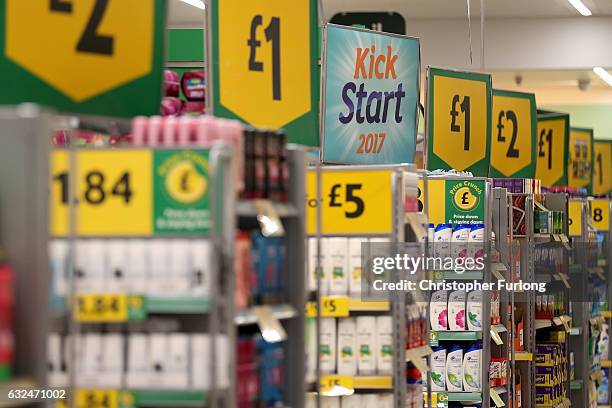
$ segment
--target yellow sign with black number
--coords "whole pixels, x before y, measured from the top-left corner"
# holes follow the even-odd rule
[[[429,68],[428,85],[428,139],[427,170],[454,168],[460,171],[470,171],[476,176],[488,176],[490,148],[489,144],[491,109],[491,79],[490,75],[466,72],[447,71],[435,68]]]
[[[507,91],[493,90],[493,105],[491,143],[491,172],[493,177],[510,177],[533,178],[535,174],[535,147],[537,127],[536,122],[536,103],[534,94]]]
[[[5,7],[5,51],[7,57],[76,102],[84,101],[150,73],[153,68],[154,29],[156,1],[130,0],[115,1],[101,0],[84,0],[80,1],[64,0],[38,1],[6,0]],[[93,81],[92,72],[96,73]]]
[[[582,235],[582,212],[583,204],[582,200],[569,200],[568,205],[568,213],[569,211],[568,224],[569,236],[577,237]]]
[[[75,392],[75,408],[119,408],[119,393],[117,390],[97,389],[77,389]]]
[[[337,170],[326,168],[322,170],[321,202],[317,202],[317,176],[316,171],[311,169],[307,173],[307,234],[312,235],[316,234],[317,226],[317,205],[321,203],[322,225],[321,233],[327,235],[350,234],[391,234],[393,206],[392,193],[392,177],[395,171],[389,170]]]
[[[76,154],[75,164],[77,171],[77,180],[75,184],[75,203],[78,207],[75,226],[77,235],[115,236],[120,235],[150,235],[153,229],[152,222],[153,201],[152,196],[152,150],[142,150],[117,151],[109,150],[87,150]],[[69,231],[69,155],[67,151],[53,151],[51,158],[50,231],[53,236],[67,235]]]
[[[593,170],[592,193],[595,195],[604,195],[612,192],[612,140],[595,140],[593,144],[594,155],[593,158]]]
[[[593,226],[597,231],[604,232],[610,232],[610,201],[607,199],[594,199],[589,201],[590,218]]]
[[[537,129],[536,158],[536,178],[541,180],[543,186],[567,185],[567,162],[569,131],[569,115],[553,115],[555,116],[538,118]]]
[[[74,307],[74,320],[85,323],[106,322],[124,322],[128,320],[128,296],[123,294],[78,294],[76,300]]]
[[[329,296],[321,298],[321,317],[349,317],[349,298],[345,296]],[[306,313],[308,317],[317,317],[317,302],[311,301],[312,302],[307,302]]]
[[[311,110],[311,51],[310,47],[311,25],[311,0],[288,1],[284,0],[249,1],[237,0],[219,0],[214,2],[218,21],[218,55],[219,98],[222,105],[249,123],[257,127],[279,128]]]
[[[593,131],[590,129],[583,129],[573,128],[570,130],[569,145],[568,178],[568,185],[572,187],[577,187],[588,188],[591,184],[592,175],[593,143]]]
[[[353,377],[349,376],[335,375],[322,375],[320,381],[320,390],[321,394],[325,395],[334,396],[349,395],[353,394],[354,390],[354,381]]]

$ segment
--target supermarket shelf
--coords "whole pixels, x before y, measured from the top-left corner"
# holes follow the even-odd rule
[[[126,392],[128,394],[132,396],[134,402],[134,406],[138,407],[143,406],[174,407],[178,408],[187,407],[195,407],[202,406],[206,400],[206,393],[199,390],[131,390]]]
[[[434,332],[437,333],[437,339],[441,341],[474,341],[482,339],[482,331],[431,331],[430,334]]]
[[[515,361],[532,361],[533,359],[533,354],[528,352],[515,352]]]
[[[392,376],[357,376],[353,378],[353,385],[355,389],[391,389],[393,385]]]
[[[238,216],[245,217],[257,217],[259,213],[255,201],[257,200],[241,200],[236,203],[236,212]],[[293,217],[299,215],[297,208],[293,205],[289,203],[284,203],[269,201],[272,205],[276,212],[279,217]]]
[[[354,312],[382,311],[390,311],[390,303],[387,301],[363,301],[357,298],[350,298],[348,301],[349,307],[349,311]]]
[[[291,305],[285,304],[281,304],[277,305],[272,305],[268,306],[272,309],[272,314],[279,320],[284,320],[293,318],[297,316],[298,312]],[[239,326],[250,325],[257,323],[257,318],[253,312],[251,307],[237,312],[234,318],[234,323]]]
[[[574,380],[570,382],[570,389],[573,390],[580,390],[583,386],[583,380]]]
[[[610,360],[601,360],[601,367],[604,368],[612,368],[612,361]]]
[[[448,401],[463,402],[475,402],[482,401],[482,393],[470,392],[448,392]]]

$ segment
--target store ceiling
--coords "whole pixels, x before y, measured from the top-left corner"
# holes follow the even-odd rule
[[[322,0],[325,16],[329,17],[339,11],[396,11],[402,14],[406,19],[459,18],[466,16],[466,0],[387,0],[374,2],[370,0]],[[567,0],[484,0],[485,6],[485,16],[493,18],[531,18],[554,17],[580,17]],[[174,26],[203,26],[204,17],[200,10],[179,0],[169,0],[169,25]],[[612,16],[612,0],[583,0],[584,4],[590,8],[594,16]],[[479,16],[480,0],[470,0],[474,16]]]

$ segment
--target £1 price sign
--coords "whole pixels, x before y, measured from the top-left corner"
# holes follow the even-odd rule
[[[568,173],[568,185],[572,187],[579,187],[586,188],[590,192],[592,177],[593,153],[593,129],[571,128],[569,140]]]
[[[212,0],[211,5],[212,28],[213,78],[212,107],[215,116],[235,118],[257,127],[284,128],[291,142],[314,146],[318,146],[318,117],[316,96],[318,87],[316,76],[317,64],[317,2],[313,0]]]
[[[307,175],[307,234],[314,235],[317,231],[317,207],[321,204],[321,233],[325,235],[344,234],[390,234],[392,230],[392,177],[394,173],[392,170],[343,170],[325,169],[321,175],[322,181],[320,202],[317,198],[317,175],[315,170],[308,170]]]
[[[491,161],[490,172],[492,177],[526,178],[533,178],[535,174],[536,156],[536,138],[537,132],[536,115],[537,117],[535,95],[530,93],[515,92],[509,91],[493,90],[493,127],[491,143]]]
[[[541,180],[543,186],[563,186],[567,185],[567,171],[569,132],[569,115],[565,114],[555,114],[549,114],[539,115],[537,121],[536,158],[536,178]]]
[[[465,171],[470,171],[476,176],[488,176],[489,170],[491,122],[491,104],[492,84],[490,75],[477,73],[452,71],[435,68],[428,68],[427,89],[428,106],[427,113],[427,170],[439,169]]]
[[[592,191],[594,195],[604,195],[610,193],[612,190],[612,140],[595,140],[593,144],[594,151],[593,164],[593,170]]]
[[[413,162],[416,143],[417,119],[417,109],[419,97],[419,40],[395,34],[382,33],[351,27],[327,25],[324,34],[325,50],[323,64],[324,75],[323,100],[323,161],[333,163],[356,164],[392,164]]]

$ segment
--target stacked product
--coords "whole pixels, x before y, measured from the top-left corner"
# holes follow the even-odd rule
[[[210,360],[213,346],[209,334],[192,334],[173,330],[179,325],[176,321],[160,321],[145,327],[146,331],[138,331],[99,333],[88,333],[72,336],[63,336],[52,332],[47,339],[47,363],[49,384],[54,387],[66,387],[68,383],[68,373],[74,368],[76,385],[80,387],[97,387],[120,388],[124,386],[133,389],[183,389],[206,390],[211,389],[213,382],[211,375],[212,371],[206,362]],[[219,389],[227,388],[229,384],[229,367],[227,363],[229,352],[227,336],[218,335],[215,342],[216,370],[215,386]],[[166,330],[158,330],[165,326]],[[72,347],[74,355],[70,355]]]
[[[457,224],[443,223],[437,225],[429,224],[428,231],[428,241],[431,247],[429,252],[437,258],[442,258],[441,267],[434,263],[434,268],[429,269],[447,269],[445,266],[445,258],[450,258],[455,260],[455,265],[466,267],[464,269],[484,269],[475,260],[482,260],[484,256],[484,224]],[[459,260],[469,258],[461,265]]]
[[[482,386],[481,380],[482,376],[482,344],[470,344],[462,346],[456,344],[451,346],[450,345],[438,346],[432,348],[433,352],[430,357],[430,364],[432,383],[432,391],[437,392],[442,392],[446,391],[453,392],[482,392]]]
[[[501,178],[492,179],[494,188],[498,187],[507,189],[507,193],[522,194],[541,194],[541,181],[538,179],[523,179]]]
[[[432,292],[430,303],[430,318],[431,330],[436,331],[461,331],[465,330],[474,331],[483,331],[482,318],[482,291],[475,291],[467,292],[459,290],[450,292],[443,290]]]
[[[560,344],[554,344],[536,344],[535,366],[536,374],[535,378],[536,390],[536,407],[553,407],[563,402],[564,398],[568,397],[567,383],[569,376],[567,369],[567,355],[564,347]]]
[[[9,379],[11,375],[11,368],[13,360],[13,320],[12,316],[13,310],[13,283],[12,285],[13,275],[12,270],[5,265],[0,267],[0,382]]]
[[[167,69],[164,73],[164,96],[161,106],[161,114],[164,116],[176,116],[184,114],[202,114],[205,110],[205,94],[206,90],[205,81],[205,72],[202,70],[195,70],[184,72],[179,83],[179,77],[178,73]],[[185,100],[179,98],[181,91]]]

